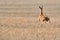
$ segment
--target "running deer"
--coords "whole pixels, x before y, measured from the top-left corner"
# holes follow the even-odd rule
[[[41,12],[39,16],[39,21],[42,22],[46,22],[50,21],[50,18],[49,17],[44,15],[43,12],[43,5],[41,8],[39,5],[39,7],[41,10]]]

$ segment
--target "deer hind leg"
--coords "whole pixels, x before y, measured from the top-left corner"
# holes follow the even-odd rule
[[[49,20],[45,20],[45,23],[51,23],[50,18]]]
[[[50,19],[48,22],[51,23]]]

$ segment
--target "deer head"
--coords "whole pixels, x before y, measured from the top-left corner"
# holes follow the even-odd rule
[[[43,6],[39,6],[40,9],[43,9]]]

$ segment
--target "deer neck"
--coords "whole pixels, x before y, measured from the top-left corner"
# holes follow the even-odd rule
[[[41,9],[41,15],[43,15],[43,9]]]

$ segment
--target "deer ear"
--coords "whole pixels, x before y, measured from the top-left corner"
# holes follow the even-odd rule
[[[40,6],[39,7],[39,8],[43,8],[43,5],[42,5]]]
[[[40,5],[39,8],[41,9]]]

